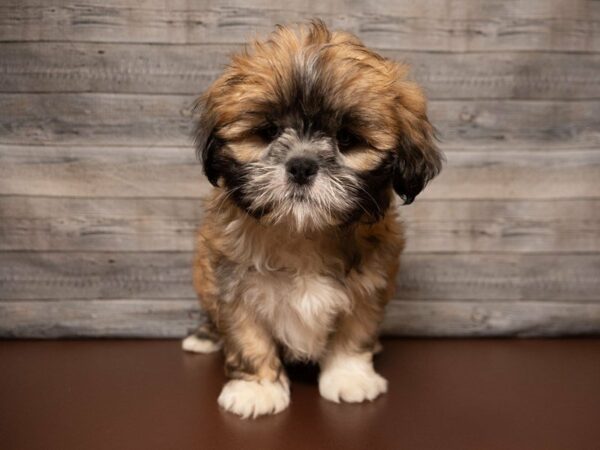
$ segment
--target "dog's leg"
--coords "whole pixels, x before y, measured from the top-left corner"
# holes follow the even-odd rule
[[[233,321],[227,328],[224,350],[226,361],[226,373],[231,380],[225,384],[218,399],[219,405],[225,409],[244,418],[251,417],[255,418],[261,415],[281,413],[289,404],[290,400],[289,382],[278,355],[277,348],[271,337],[262,326],[251,318],[252,314],[246,313],[245,317]]]
[[[197,330],[192,334],[183,339],[182,344],[183,351],[206,354],[215,352],[220,350],[222,346],[222,342],[218,333],[212,322],[209,320],[199,326]]]
[[[328,400],[338,403],[342,401],[354,403],[373,400],[381,394],[387,392],[387,381],[375,372],[373,365],[373,355],[377,348],[377,331],[382,311],[377,308],[369,308],[358,305],[352,313],[341,318],[339,327],[331,340],[326,353],[320,360],[321,371],[319,379],[319,389],[321,396]]]

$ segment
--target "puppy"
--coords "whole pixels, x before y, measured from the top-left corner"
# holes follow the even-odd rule
[[[319,393],[332,402],[361,402],[374,399],[387,390],[387,381],[374,370],[372,360],[385,307],[393,294],[400,253],[404,244],[402,227],[396,215],[394,192],[408,205],[440,170],[442,158],[435,145],[423,93],[417,85],[406,78],[407,68],[366,48],[357,38],[344,32],[330,32],[321,21],[303,25],[278,28],[266,41],[253,43],[232,58],[232,62],[198,102],[201,112],[195,143],[207,177],[214,188],[206,204],[203,223],[199,231],[194,268],[194,284],[209,321],[182,343],[185,350],[203,353],[224,349],[226,374],[230,377],[217,400],[221,407],[245,418],[284,411],[290,401],[290,386],[281,361],[316,361],[320,364]]]

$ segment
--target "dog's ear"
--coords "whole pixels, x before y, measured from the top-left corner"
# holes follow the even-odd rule
[[[398,148],[396,149],[392,180],[394,190],[404,201],[405,205],[411,204],[419,193],[424,189],[428,182],[440,172],[444,158],[436,146],[434,131],[425,114],[418,116],[410,115],[404,123],[403,130],[398,140]]]
[[[204,172],[212,186],[218,186],[218,180],[220,175],[219,164],[219,151],[223,144],[222,140],[215,136],[215,121],[202,99],[196,103],[194,109],[196,117],[199,117],[195,131],[195,144],[197,157],[202,161]]]

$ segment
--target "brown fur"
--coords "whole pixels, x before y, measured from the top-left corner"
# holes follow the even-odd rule
[[[231,143],[230,149],[236,158],[246,161],[251,160],[248,149],[257,148],[255,144],[245,145],[246,141],[257,139],[251,133],[262,121],[261,111],[269,115],[271,105],[281,103],[278,92],[294,90],[284,85],[294,79],[294,60],[301,52],[306,59],[318,53],[321,57],[320,64],[325,65],[329,74],[329,86],[324,86],[331,98],[333,111],[342,111],[352,108],[359,118],[357,125],[360,134],[364,136],[372,149],[385,151],[396,147],[398,136],[404,135],[421,145],[423,157],[430,158],[428,150],[433,130],[426,117],[426,101],[419,86],[406,78],[409,69],[404,65],[384,58],[366,48],[356,37],[344,32],[331,33],[321,22],[314,22],[310,26],[297,29],[280,26],[266,42],[255,41],[240,53],[232,56],[232,62],[201,99],[205,111],[211,115],[202,119],[216,129],[216,136]]]
[[[203,308],[207,311],[224,340],[228,375],[249,378],[268,378],[274,380],[281,375],[281,365],[278,360],[277,344],[272,337],[255,319],[255,311],[239,298],[236,291],[241,286],[232,279],[227,287],[228,292],[221,292],[215,271],[225,259],[243,267],[238,276],[255,270],[253,256],[260,254],[272,256],[273,270],[294,272],[325,273],[342,281],[354,300],[351,311],[339,317],[336,333],[330,336],[330,345],[341,346],[351,351],[364,351],[374,348],[377,336],[377,328],[382,318],[385,306],[393,294],[400,253],[404,245],[402,228],[392,211],[376,224],[357,224],[350,228],[325,234],[319,233],[297,236],[291,239],[285,227],[267,229],[240,210],[217,190],[205,207],[206,214],[204,222],[198,233],[197,250],[194,267],[194,284]],[[240,232],[250,236],[244,249],[237,248],[238,240],[223,234],[223,229],[235,219],[243,222]],[[387,287],[374,293],[364,287],[365,269],[375,270],[377,276],[385,277]],[[286,257],[299,251],[306,255],[299,266],[295,257],[291,265],[286,264]],[[230,302],[222,302],[225,296],[232,298]]]
[[[198,145],[208,177],[216,187],[206,204],[204,220],[198,234],[194,273],[194,284],[202,305],[224,343],[227,376],[237,379],[288,383],[280,358],[322,360],[333,354],[369,354],[376,350],[377,332],[386,305],[393,295],[400,252],[404,246],[403,231],[395,213],[394,190],[409,203],[440,169],[441,158],[432,140],[433,130],[427,119],[425,98],[416,84],[406,79],[407,67],[384,58],[364,47],[356,37],[343,32],[331,32],[319,21],[306,26],[278,28],[266,42],[257,41],[232,58],[231,64],[198,102],[203,111],[198,133]],[[348,206],[322,214],[323,219],[305,227],[296,227],[286,218],[271,219],[272,211],[248,206],[254,192],[243,184],[249,165],[261,158],[269,142],[269,121],[278,120],[282,129],[296,126],[285,118],[302,94],[301,111],[319,124],[321,145],[329,150],[336,129],[347,129],[361,140],[341,156],[345,169],[362,177],[374,173],[375,187],[366,188],[357,213],[347,213]],[[288,286],[300,282],[299,292],[312,293],[310,286],[317,286],[316,298],[341,295],[312,318],[310,304],[284,308]],[[280,320],[283,313],[293,328],[306,333],[305,340],[276,327]]]

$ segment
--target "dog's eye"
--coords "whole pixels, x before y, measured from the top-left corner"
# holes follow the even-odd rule
[[[265,140],[267,141],[271,141],[275,139],[280,135],[281,131],[278,125],[272,123],[268,123],[262,127],[257,130],[257,134]]]
[[[344,151],[349,149],[359,144],[361,140],[360,138],[348,130],[344,129],[340,129],[336,136],[336,140],[340,151]]]

